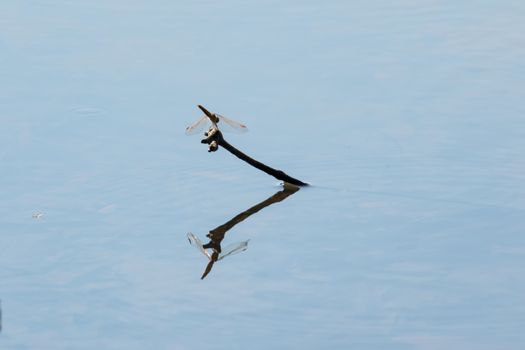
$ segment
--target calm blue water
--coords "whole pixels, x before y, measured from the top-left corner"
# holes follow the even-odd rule
[[[525,4],[520,1],[382,1],[368,2],[268,1],[252,4],[243,2],[103,1],[75,2],[59,1],[13,1],[0,3],[0,250],[1,349],[323,349],[524,349],[525,314],[525,101]],[[313,185],[265,207],[226,232],[222,245],[249,240],[248,250],[218,261],[204,281],[200,279],[209,260],[187,242],[188,231],[207,243],[207,233],[282,190],[278,181],[239,161],[224,150],[209,154],[198,136],[184,136],[184,127],[201,117],[197,104],[247,124],[251,131],[246,135],[224,134],[229,142],[252,156]]]

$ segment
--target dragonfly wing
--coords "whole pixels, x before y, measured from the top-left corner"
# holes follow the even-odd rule
[[[211,259],[211,255],[208,251],[203,248],[203,245],[199,238],[192,233],[191,232],[187,234],[188,239],[191,245],[198,249],[199,251],[210,259]]]
[[[222,252],[217,260],[221,260],[226,257],[232,255],[245,251],[248,247],[248,242],[250,241],[244,241],[240,242],[234,243],[222,249]]]
[[[187,127],[185,131],[186,135],[193,135],[199,133],[205,129],[205,128],[208,124],[209,120],[207,116],[204,116],[201,118],[196,122],[192,125]]]
[[[246,125],[230,119],[218,114],[214,114],[219,118],[219,129],[223,130],[222,126],[223,127],[226,126],[223,131],[238,133],[243,133],[248,131],[248,129]],[[220,122],[224,122],[221,126]]]

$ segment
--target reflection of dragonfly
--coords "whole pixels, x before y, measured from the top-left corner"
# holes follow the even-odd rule
[[[207,237],[211,240],[207,243],[203,244],[198,237],[191,233],[186,234],[191,245],[198,249],[201,253],[207,257],[209,261],[200,279],[204,279],[210,272],[215,262],[223,259],[228,256],[236,254],[246,250],[248,247],[248,241],[238,242],[227,246],[221,249],[221,244],[226,233],[236,225],[264,208],[268,206],[282,201],[299,190],[299,187],[286,187],[272,196],[237,215],[225,223],[209,231]]]
[[[187,237],[191,245],[195,247],[211,260],[218,261],[228,256],[236,254],[246,250],[248,248],[248,244],[249,240],[235,243],[229,245],[224,248],[223,247],[219,253],[216,248],[212,248],[214,253],[218,253],[217,257],[215,258],[213,253],[210,253],[210,251],[204,248],[204,246],[198,237],[192,233],[188,233]]]
[[[224,122],[223,125],[227,127],[223,130],[232,132],[241,133],[248,131],[247,127],[243,124],[227,118],[218,114],[210,112],[202,106],[198,104],[198,107],[206,114],[192,125],[186,128],[186,135],[192,135],[198,133],[205,129],[205,128],[211,124],[214,128],[218,128],[217,124],[220,122]]]

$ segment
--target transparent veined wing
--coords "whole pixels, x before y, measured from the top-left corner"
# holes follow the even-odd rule
[[[203,248],[203,245],[199,238],[192,233],[191,232],[187,234],[187,237],[191,245],[198,249],[200,252],[206,256],[211,260],[211,253],[207,251],[207,250]]]
[[[229,245],[222,249],[222,251],[220,255],[219,256],[218,260],[221,260],[226,257],[232,255],[239,253],[246,250],[248,248],[248,244],[249,240],[246,241],[238,242]]]
[[[248,131],[248,130],[247,126],[239,122],[230,119],[218,114],[214,114],[219,118],[219,122],[218,127],[222,132],[225,125],[224,131],[238,133],[244,133]],[[221,122],[225,122],[222,124],[221,126]]]
[[[203,116],[203,117],[193,124],[187,127],[185,131],[186,135],[193,135],[199,133],[205,129],[211,122],[208,118],[207,116]]]

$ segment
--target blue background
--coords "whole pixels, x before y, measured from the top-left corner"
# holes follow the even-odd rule
[[[2,318],[1,349],[291,349],[523,349],[525,345],[525,186],[525,99],[525,4],[521,1],[332,1],[322,4],[318,1],[58,1],[5,1],[0,4],[0,290]],[[265,209],[228,231],[224,244],[250,239],[249,250],[218,262],[205,280],[199,280],[208,260],[189,245],[185,235],[191,231],[203,240],[207,232],[280,190],[278,181],[240,162],[224,150],[209,154],[196,136],[184,136],[184,128],[202,116],[197,104],[247,124],[251,132],[245,135],[224,134],[231,143],[252,156],[313,185]]]

